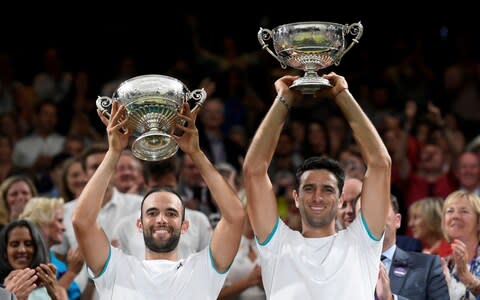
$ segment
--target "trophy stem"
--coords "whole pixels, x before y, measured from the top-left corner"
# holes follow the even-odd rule
[[[138,158],[142,160],[149,161],[157,161],[161,160],[166,159],[172,156],[177,152],[178,148],[178,144],[170,134],[160,131],[156,129],[151,129],[137,138],[132,145],[132,153]]]
[[[294,81],[290,88],[294,89],[299,90],[304,94],[315,94],[315,92],[328,87],[332,87],[328,80],[324,78],[319,76],[316,71],[312,70],[306,70],[304,76]]]

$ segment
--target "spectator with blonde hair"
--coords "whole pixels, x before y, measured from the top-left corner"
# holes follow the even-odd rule
[[[452,256],[448,259],[444,265],[444,271],[449,287],[450,299],[476,299],[480,294],[480,251],[479,241],[480,199],[477,195],[460,190],[458,190],[447,196],[444,203],[443,210],[442,227],[447,240],[451,243],[452,249]]]
[[[0,225],[4,225],[11,221],[18,219],[18,217],[22,212],[25,206],[29,200],[37,195],[37,191],[31,179],[24,175],[15,175],[9,177],[2,182],[0,186]]]
[[[35,223],[40,229],[48,248],[54,245],[62,242],[63,234],[65,231],[65,227],[63,223],[63,216],[64,212],[63,207],[65,201],[61,198],[35,197],[29,201],[19,219],[24,219]],[[83,258],[78,249],[69,251],[67,258],[68,266],[56,257],[52,251],[50,251],[50,259],[56,268],[56,277],[60,286],[67,290],[68,296],[70,300],[80,298],[80,291],[79,287],[74,281],[74,279],[82,269],[83,265]]]
[[[438,255],[441,257],[449,256],[452,252],[450,245],[444,237],[441,225],[442,219],[443,198],[427,197],[415,202],[409,207],[408,214],[408,225],[412,231],[413,237],[421,241],[422,245],[422,252],[424,253]]]

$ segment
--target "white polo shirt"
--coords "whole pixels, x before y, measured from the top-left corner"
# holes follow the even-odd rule
[[[348,228],[328,237],[318,238],[304,238],[300,232],[292,230],[279,219],[268,239],[262,244],[258,244],[264,286],[268,299],[275,300],[283,299],[287,300],[296,299],[306,300],[329,299],[345,299],[370,300],[374,298],[374,291],[378,276],[379,264],[383,241],[383,237],[378,241],[368,232],[361,216],[356,218]]]
[[[194,299],[216,300],[228,273],[218,273],[213,266],[212,258],[208,247],[201,251],[179,261],[159,260],[140,260],[136,257],[124,254],[120,249],[111,247],[110,255],[101,274],[94,279],[95,286],[102,299],[126,300],[139,299],[137,300],[162,299],[189,300]]]

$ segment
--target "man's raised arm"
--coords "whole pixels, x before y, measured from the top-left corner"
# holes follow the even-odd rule
[[[174,136],[183,152],[191,158],[200,172],[209,189],[209,190],[219,209],[222,217],[213,232],[210,246],[216,269],[219,272],[227,271],[237,253],[242,235],[245,218],[245,214],[241,203],[232,187],[216,169],[201,150],[199,144],[198,135],[198,131],[195,126],[195,122],[198,111],[192,113],[187,103],[183,108],[183,114],[179,116],[186,121],[187,125],[185,127],[178,123],[177,128],[183,131],[183,135],[179,136]]]
[[[391,165],[391,159],[385,146],[374,126],[350,93],[348,89],[348,85],[344,78],[334,73],[331,73],[323,77],[329,80],[333,87],[325,91],[330,97],[334,97],[337,104],[342,111],[353,132],[354,138],[359,145],[367,168],[364,179],[361,197],[361,206],[362,216],[366,222],[370,231],[376,239],[380,238],[383,232],[390,203]]]
[[[120,129],[125,126],[128,118],[125,112],[125,107],[116,101],[113,101],[111,115],[109,120],[99,112],[99,116],[107,127],[107,131],[109,144],[109,148],[102,162],[88,182],[79,197],[72,219],[75,234],[81,251],[84,255],[86,263],[95,275],[100,274],[108,258],[110,246],[108,239],[100,226],[97,222],[97,217],[99,213],[106,189],[112,177],[118,160],[122,151],[128,143],[128,139],[130,134],[128,130],[121,132]]]
[[[270,180],[267,172],[278,143],[279,137],[285,123],[290,108],[295,100],[299,95],[298,91],[290,90],[289,87],[298,76],[285,76],[275,81],[275,87],[277,92],[277,96],[265,117],[256,132],[247,152],[243,167],[243,174],[248,202],[247,201],[248,214],[255,234],[260,242],[264,242],[273,229],[278,217],[277,210],[276,197]]]

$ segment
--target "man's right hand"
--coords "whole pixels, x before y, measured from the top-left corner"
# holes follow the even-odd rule
[[[128,119],[128,115],[126,111],[126,107],[118,102],[117,100],[114,100],[112,104],[111,115],[109,119],[97,109],[97,112],[103,123],[105,124],[108,136],[109,145],[109,149],[119,153],[125,149],[128,144],[129,139],[131,132],[126,126]]]

